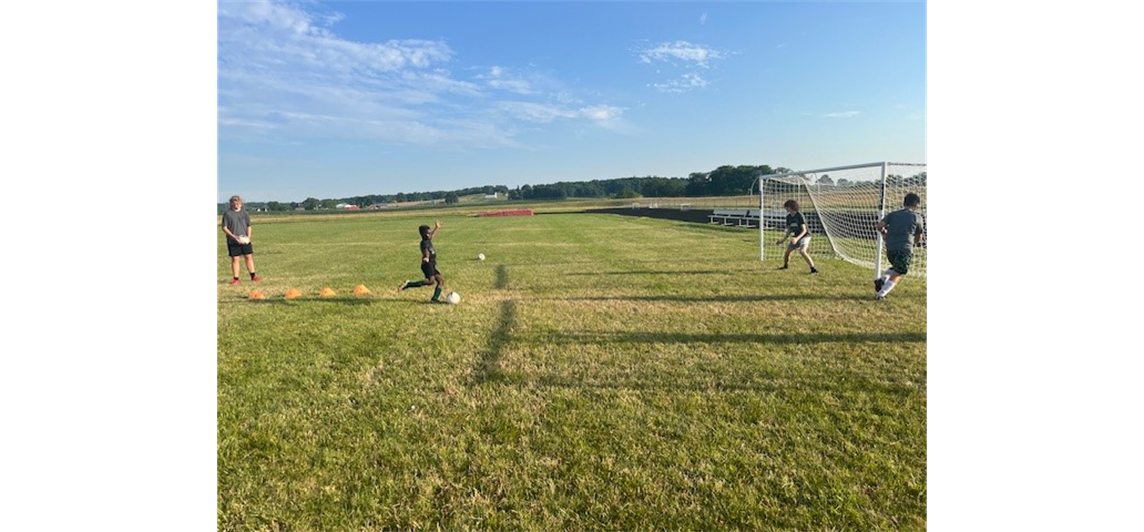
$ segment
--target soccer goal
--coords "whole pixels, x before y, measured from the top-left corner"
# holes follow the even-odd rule
[[[910,270],[910,276],[926,277],[926,250],[928,243],[928,219],[926,215],[926,164],[883,162],[780,174],[760,176],[760,260],[765,260],[769,245],[772,254],[776,253],[781,257],[785,250],[774,243],[786,231],[784,203],[790,199],[797,201],[813,236],[808,252],[815,257],[837,257],[857,265],[870,268],[878,275],[884,269],[883,264],[887,264],[881,235],[875,231],[875,224],[885,214],[901,208],[904,196],[911,192],[918,194],[922,201],[918,210],[927,224],[927,235],[921,246],[915,247]]]

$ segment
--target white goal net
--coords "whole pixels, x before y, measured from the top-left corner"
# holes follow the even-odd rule
[[[922,200],[918,210],[926,224],[926,241],[914,248],[910,276],[925,277],[929,219],[926,215],[926,165],[907,163],[873,163],[776,175],[762,175],[760,181],[760,207],[762,218],[760,237],[760,260],[765,259],[768,247],[780,257],[785,250],[774,245],[785,231],[785,212],[783,205],[789,198],[797,201],[813,235],[808,251],[812,256],[840,258],[857,265],[870,268],[877,274],[888,266],[881,237],[875,230],[875,224],[885,214],[902,208],[904,196],[911,192],[918,194]]]

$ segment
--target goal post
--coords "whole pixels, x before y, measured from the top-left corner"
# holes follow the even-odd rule
[[[926,222],[926,164],[881,162],[779,174],[763,175],[759,178],[760,200],[760,260],[766,260],[768,246],[781,257],[785,250],[773,244],[786,230],[783,202],[792,199],[798,202],[812,235],[808,253],[815,257],[838,258],[872,270],[876,276],[881,273],[885,252],[881,235],[875,231],[875,225],[886,213],[902,208],[903,197],[912,191],[923,199],[918,211]],[[926,244],[915,248],[910,272],[912,276],[926,277]]]

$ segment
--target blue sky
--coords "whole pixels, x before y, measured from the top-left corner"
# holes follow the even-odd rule
[[[926,4],[922,2],[590,2],[417,2],[222,2],[218,4],[218,200],[240,193],[249,201],[294,201],[494,185],[518,185],[651,175],[681,177],[725,165],[758,164],[803,169],[881,161],[926,162]]]

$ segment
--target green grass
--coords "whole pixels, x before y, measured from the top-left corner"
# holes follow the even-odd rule
[[[255,256],[263,283],[229,286],[230,269],[220,231],[218,269],[218,528],[227,530],[925,530],[926,526],[926,282],[908,277],[884,302],[873,301],[872,273],[841,261],[819,260],[820,276],[810,276],[796,256],[789,271],[776,271],[779,258],[758,262],[757,233],[742,229],[598,214],[549,214],[514,218],[445,217],[436,245],[447,286],[464,296],[461,305],[428,305],[431,287],[392,293],[401,280],[419,277],[417,226],[433,218],[392,216],[340,217],[256,225]],[[269,297],[264,302],[246,299],[255,286]],[[363,298],[350,293],[358,283],[374,291]],[[281,297],[290,286],[304,292],[298,300]],[[330,299],[317,296],[326,285],[339,293]]]

